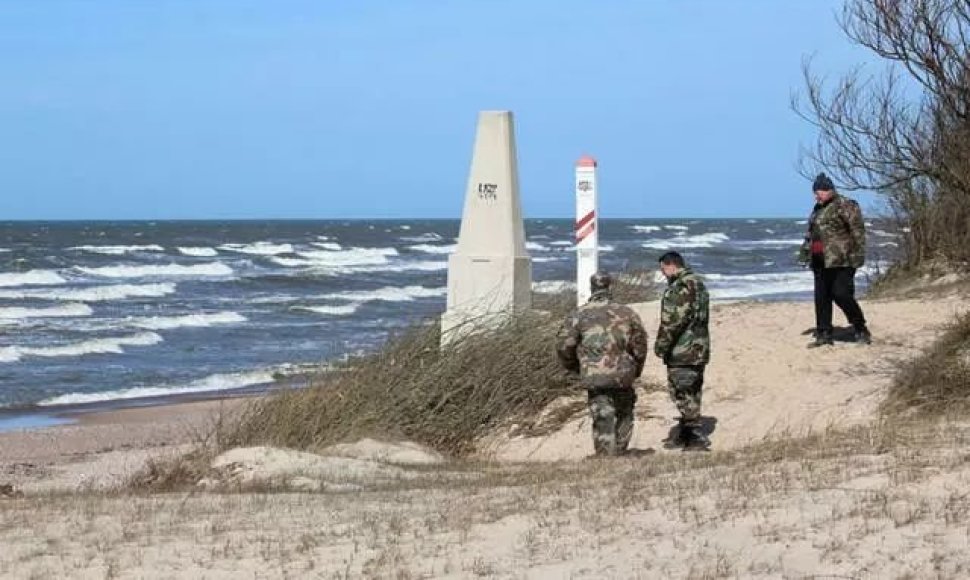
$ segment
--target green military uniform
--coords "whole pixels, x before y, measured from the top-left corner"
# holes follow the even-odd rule
[[[709,317],[709,294],[703,282],[688,268],[684,268],[668,280],[668,285],[662,297],[660,323],[654,348],[655,355],[663,359],[668,371],[668,390],[681,415],[681,421],[684,426],[700,427],[702,391],[705,367],[709,363],[711,347],[708,327]]]
[[[636,399],[633,383],[641,374],[647,353],[647,335],[637,314],[628,307],[611,301],[608,277],[605,286],[597,289],[597,277],[603,274],[593,276],[594,293],[588,302],[567,318],[557,335],[557,354],[564,367],[579,374],[581,382],[587,390],[593,431],[594,449],[598,455],[616,455],[625,452],[631,439],[634,419],[633,412]]]

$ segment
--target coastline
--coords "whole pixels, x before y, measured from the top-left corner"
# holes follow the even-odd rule
[[[0,432],[0,484],[12,484],[15,489],[27,492],[53,492],[83,489],[110,489],[121,483],[144,466],[148,459],[187,449],[207,433],[218,418],[241,410],[258,396],[250,394],[216,399],[174,402],[137,407],[63,412],[57,418],[71,423],[49,426],[35,426]]]

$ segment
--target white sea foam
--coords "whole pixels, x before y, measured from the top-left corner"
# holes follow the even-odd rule
[[[710,233],[688,236],[680,234],[672,238],[666,239],[650,239],[642,243],[642,247],[661,250],[687,248],[708,248],[722,243],[731,239],[726,234],[716,232]]]
[[[793,271],[791,272],[748,274],[740,275],[708,274],[701,276],[708,282],[711,297],[717,300],[739,299],[778,294],[811,292],[814,287],[814,280],[810,271]]]
[[[219,255],[216,249],[209,247],[179,247],[178,249],[183,255],[195,257],[213,257]]]
[[[549,248],[548,248],[542,244],[536,242],[528,241],[525,244],[526,249],[530,251],[537,251],[542,252],[549,251]]]
[[[880,247],[898,247],[899,244],[895,242],[889,241],[890,242],[884,242],[877,245]]]
[[[570,281],[556,280],[549,280],[547,281],[542,281],[534,282],[532,288],[534,292],[541,293],[546,293],[553,294],[577,289],[576,288],[576,284]]]
[[[68,304],[43,308],[34,308],[18,307],[0,308],[0,320],[19,320],[31,318],[76,317],[90,316],[93,312],[89,306],[81,303],[70,303]]]
[[[351,303],[351,304],[332,306],[328,305],[308,306],[304,305],[291,307],[290,310],[297,311],[304,311],[319,314],[339,316],[351,315],[356,312],[360,305],[359,303]]]
[[[19,273],[0,273],[0,287],[13,287],[37,285],[56,285],[63,284],[67,281],[57,273],[50,270],[31,270],[31,271]]]
[[[651,233],[659,231],[662,229],[660,226],[650,225],[634,225],[629,228],[639,233]]]
[[[203,314],[193,314],[180,316],[164,317],[129,318],[127,322],[130,326],[151,330],[166,330],[190,327],[210,327],[215,325],[234,324],[248,321],[245,317],[235,312],[226,312]]]
[[[70,250],[109,255],[122,255],[130,253],[145,252],[163,252],[166,250],[162,246],[151,244],[153,245],[107,245],[101,246],[85,245],[68,248]]]
[[[338,251],[343,249],[339,243],[333,242],[311,242],[311,245],[327,250],[334,251]]]
[[[808,224],[808,220],[799,220],[794,222],[797,225],[806,225]]]
[[[30,299],[64,301],[91,302],[103,302],[138,297],[161,297],[174,293],[176,289],[175,283],[161,283],[157,284],[131,285],[125,284],[63,289],[36,289],[0,291],[0,299]]]
[[[383,288],[367,291],[348,291],[328,294],[318,297],[323,300],[344,300],[361,303],[371,301],[403,302],[410,301],[420,298],[438,297],[447,295],[447,287],[430,288],[419,286],[413,286],[399,287],[389,286]]]
[[[4,248],[0,248],[0,253],[10,253],[12,250]]]
[[[450,254],[454,252],[457,246],[456,244],[444,245],[418,244],[420,245],[415,245],[409,246],[409,249],[426,253],[437,254]]]
[[[398,255],[398,251],[394,248],[363,248],[353,247],[345,250],[337,251],[326,250],[298,252],[297,255],[308,260],[319,266],[350,266],[384,264],[389,262],[388,257]]]
[[[670,230],[684,232],[688,231],[689,227],[688,226],[680,225],[664,225],[663,227],[668,230]]]
[[[100,277],[115,278],[198,277],[223,277],[233,275],[233,270],[228,266],[218,262],[190,265],[169,264],[165,265],[130,265],[110,266],[91,268],[76,267],[75,269],[83,274]]]
[[[444,238],[442,236],[436,233],[431,232],[427,232],[417,236],[407,236],[399,238],[404,241],[419,243],[424,242],[434,242],[442,240]]]
[[[108,338],[93,339],[66,345],[43,347],[29,347],[15,346],[0,348],[0,362],[16,362],[25,357],[42,357],[46,358],[61,357],[76,357],[91,354],[123,354],[123,346],[149,346],[163,342],[162,337],[153,332],[145,332],[134,335]]]
[[[270,371],[254,371],[253,372],[216,374],[184,385],[174,386],[137,387],[113,391],[94,393],[73,393],[62,395],[41,401],[38,405],[45,406],[72,405],[99,402],[209,392],[217,392],[272,383],[274,379]]]
[[[573,241],[563,240],[559,240],[550,242],[549,243],[550,246],[560,246],[562,247],[571,246],[575,245]]]
[[[410,225],[401,225],[400,228],[401,230],[408,231],[412,228],[411,227]]]
[[[265,256],[272,256],[293,253],[294,249],[292,245],[287,243],[281,244],[275,244],[270,242],[261,241],[250,244],[242,244],[232,243],[219,246],[220,250],[228,251],[250,255]]]
[[[876,236],[883,237],[897,237],[897,234],[892,233],[881,230],[875,229],[870,231],[872,232],[871,233]]]

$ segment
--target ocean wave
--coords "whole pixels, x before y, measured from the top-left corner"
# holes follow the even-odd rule
[[[25,357],[42,357],[46,358],[63,357],[76,357],[91,354],[124,354],[123,346],[150,346],[163,342],[162,337],[153,332],[146,332],[133,335],[109,338],[93,339],[71,344],[46,347],[27,347],[15,346],[0,348],[0,362],[16,362]]]
[[[663,227],[668,230],[676,231],[685,232],[689,230],[688,226],[672,224],[673,225],[664,225]]]
[[[557,240],[549,242],[549,246],[556,246],[561,247],[574,246],[574,242],[566,240]]]
[[[327,305],[322,305],[312,306],[306,305],[294,306],[289,309],[292,311],[301,311],[327,315],[342,316],[354,314],[361,305],[358,303],[352,303],[350,304],[333,306]]]
[[[436,254],[450,254],[455,252],[457,244],[445,245],[418,244],[407,247],[411,250],[427,253]]]
[[[666,239],[652,239],[645,241],[640,245],[645,248],[666,250],[684,248],[709,248],[729,240],[731,238],[724,233],[715,232],[690,236],[678,235],[672,238]]]
[[[17,273],[0,273],[0,287],[13,287],[39,285],[57,285],[66,283],[66,280],[56,272],[49,270],[32,270],[27,272]]]
[[[560,280],[549,280],[547,281],[542,281],[534,282],[532,286],[533,292],[542,293],[554,294],[568,291],[575,290],[576,286],[575,282]]]
[[[536,242],[528,241],[525,244],[525,248],[530,251],[538,251],[542,252],[549,251],[549,248],[548,248],[542,244]]]
[[[4,248],[0,248],[0,253],[8,253],[12,252],[12,250]]]
[[[732,243],[732,245],[745,246],[758,246],[775,247],[798,246],[804,242],[804,239],[800,238],[799,239],[792,238],[788,239],[778,239],[756,240],[738,240]]]
[[[702,274],[702,278],[709,282],[709,289],[711,297],[718,300],[751,298],[758,296],[811,292],[814,288],[814,279],[811,272],[804,271],[784,272],[735,275],[715,274]]]
[[[74,405],[89,403],[176,395],[209,392],[215,392],[231,390],[247,387],[273,383],[274,379],[271,371],[252,371],[254,372],[216,374],[184,385],[173,386],[137,387],[126,389],[95,393],[73,393],[62,395],[41,401],[37,405],[46,406]]]
[[[343,274],[350,273],[368,273],[422,271],[437,271],[447,269],[447,262],[443,261],[409,261],[393,263],[381,266],[375,265],[341,269],[336,270],[335,273]]]
[[[72,303],[53,307],[39,308],[13,307],[5,308],[0,308],[0,320],[19,320],[31,318],[76,317],[81,317],[90,316],[93,312],[89,306],[81,303]]]
[[[175,283],[160,283],[158,284],[132,285],[125,284],[101,286],[95,286],[84,288],[19,290],[15,291],[0,291],[0,299],[29,299],[84,302],[103,302],[138,297],[161,297],[174,293],[176,289]]]
[[[184,255],[195,257],[213,257],[218,255],[218,251],[216,249],[209,247],[178,247],[178,251]]]
[[[436,233],[428,232],[417,236],[406,236],[399,238],[404,241],[418,243],[425,242],[434,242],[442,240],[444,238],[442,236]]]
[[[225,244],[217,247],[222,250],[250,255],[265,256],[273,256],[283,254],[289,254],[294,252],[293,245],[286,243],[280,244],[276,244],[269,242],[261,241],[250,244],[239,244],[235,243]]]
[[[333,242],[311,242],[311,245],[327,250],[334,251],[339,251],[343,249],[339,243]]]
[[[297,252],[297,255],[308,260],[319,266],[349,266],[387,264],[389,257],[398,255],[398,251],[394,248],[360,248],[356,247],[338,251],[326,250]]]
[[[360,303],[371,301],[402,302],[411,301],[420,298],[441,297],[447,294],[447,287],[430,288],[418,286],[394,287],[390,286],[375,290],[365,291],[350,291],[334,293],[318,296],[323,300],[345,300]]]
[[[232,311],[208,314],[195,314],[179,316],[165,317],[129,318],[127,322],[132,326],[150,330],[167,330],[179,328],[198,327],[209,327],[217,325],[240,323],[248,321],[245,317]]]
[[[122,255],[130,253],[145,252],[164,252],[165,248],[155,244],[150,245],[108,245],[102,246],[86,245],[71,247],[67,249],[69,250],[109,255]]]
[[[662,229],[660,226],[650,225],[634,225],[629,227],[636,232],[641,233],[651,233],[660,231]]]
[[[228,266],[218,262],[190,265],[169,264],[165,265],[128,265],[97,267],[93,268],[75,267],[77,271],[87,275],[111,278],[156,278],[179,277],[223,277],[233,275],[233,270]]]
[[[893,238],[898,237],[898,234],[887,232],[883,230],[876,229],[870,230],[873,235],[881,237],[891,237]]]

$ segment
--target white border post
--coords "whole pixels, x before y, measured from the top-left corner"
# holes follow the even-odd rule
[[[590,299],[590,278],[598,269],[598,250],[597,181],[596,176],[597,162],[592,156],[585,156],[576,161],[576,213],[575,234],[577,269],[577,305],[585,304]]]

